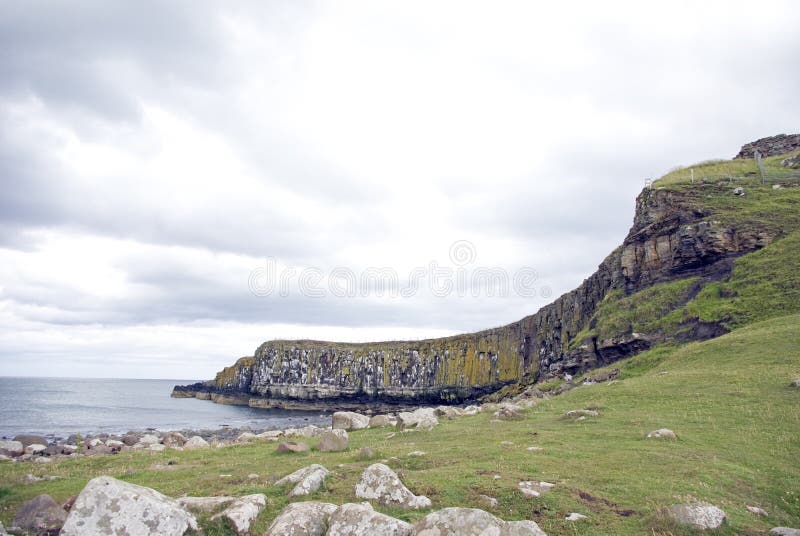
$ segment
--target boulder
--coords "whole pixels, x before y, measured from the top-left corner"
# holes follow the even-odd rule
[[[466,407],[463,409],[463,415],[472,416],[472,415],[476,415],[482,411],[480,407],[475,405],[471,405]]]
[[[243,432],[237,436],[235,440],[236,442],[245,443],[243,442],[248,442],[256,439],[257,438],[256,434],[255,434],[251,432]]]
[[[689,525],[702,530],[719,528],[724,522],[726,518],[725,512],[717,507],[707,503],[697,503],[693,504],[685,504],[673,505],[667,509],[667,515],[680,524]]]
[[[333,413],[332,418],[332,428],[335,429],[354,430],[366,428],[370,425],[370,417],[358,413],[342,411]]]
[[[369,421],[369,427],[380,427],[391,426],[393,427],[397,425],[397,419],[392,415],[377,415],[372,417]]]
[[[785,527],[775,527],[770,530],[769,534],[772,536],[800,536],[800,529],[791,528]]]
[[[534,521],[525,521],[507,522],[479,509],[452,507],[440,510],[429,514],[417,522],[414,526],[416,536],[448,536],[452,535],[465,536],[482,536],[486,535],[503,536],[547,536]]]
[[[517,405],[512,404],[502,405],[499,410],[492,414],[494,417],[503,420],[519,420],[524,419],[524,415],[520,412],[522,408]]]
[[[166,450],[167,447],[165,445],[158,443],[154,443],[156,444],[150,444],[147,448],[147,450],[155,452],[160,452]]]
[[[304,452],[308,452],[311,448],[305,443],[288,441],[279,443],[277,450],[278,453],[286,453],[291,452],[295,453]]]
[[[161,439],[157,435],[151,434],[145,434],[139,438],[139,443],[146,445],[157,444],[161,443]]]
[[[329,516],[329,524],[326,536],[411,536],[414,528],[408,523],[374,511],[371,505],[366,503],[345,503]]]
[[[162,443],[169,448],[183,447],[187,440],[185,436],[179,432],[168,432],[163,438]]]
[[[259,439],[263,439],[275,441],[276,440],[284,435],[283,431],[279,430],[268,430],[270,431],[265,431],[255,436]]]
[[[663,428],[651,432],[647,434],[646,439],[660,439],[677,440],[678,438],[676,434],[670,429]]]
[[[362,447],[357,454],[357,459],[362,460],[369,460],[374,458],[378,455],[375,450],[369,447]]]
[[[118,452],[122,450],[126,445],[122,441],[110,439],[105,442],[105,446],[109,448],[114,452]]]
[[[555,486],[554,484],[542,481],[523,481],[518,483],[518,489],[523,495],[529,498],[534,498],[539,497],[543,494],[548,492]]]
[[[212,512],[221,507],[226,506],[236,500],[236,497],[224,496],[213,496],[211,497],[181,497],[177,499],[178,503],[182,505],[186,509],[197,512]]]
[[[266,506],[266,496],[263,494],[253,494],[238,498],[221,512],[212,517],[212,521],[218,519],[227,519],[239,535],[248,534],[251,525]]]
[[[24,445],[18,441],[0,440],[0,454],[6,455],[12,457],[16,457],[20,456],[24,454]]]
[[[124,482],[107,476],[91,479],[78,496],[70,512],[62,529],[61,536],[76,536],[89,534],[122,535],[131,534],[161,536],[181,536],[189,529],[198,530],[197,520],[180,503],[152,489]]]
[[[201,449],[210,447],[209,443],[199,436],[193,436],[186,441],[182,447],[186,450],[190,450]]]
[[[23,504],[14,519],[12,525],[30,533],[38,535],[57,535],[67,518],[67,513],[50,495],[42,494]]]
[[[263,536],[324,536],[327,530],[330,516],[338,507],[332,504],[312,501],[292,503],[286,506],[274,520]]]
[[[421,429],[431,429],[438,424],[438,419],[436,416],[436,410],[433,408],[419,408],[412,412],[399,412],[397,416],[398,423],[397,426],[402,429],[414,427]]]
[[[454,419],[463,415],[464,413],[462,409],[454,406],[439,406],[435,408],[435,415],[438,417],[443,417],[450,420]]]
[[[139,437],[137,434],[129,433],[124,435],[121,439],[121,440],[124,444],[128,446],[132,446],[138,443],[139,441]]]
[[[348,449],[349,439],[347,431],[343,429],[332,429],[330,430],[326,430],[322,435],[317,449],[324,452],[333,451],[342,451]]]
[[[291,428],[284,431],[284,436],[289,437],[300,437],[309,438],[318,436],[322,434],[325,429],[312,425],[308,425],[300,429]]]
[[[431,506],[431,500],[424,496],[416,496],[402,483],[397,474],[384,464],[377,463],[368,467],[363,473],[360,481],[356,486],[356,497],[366,499],[375,499],[382,505],[407,509],[423,509]]]
[[[41,444],[46,446],[49,444],[48,440],[44,436],[32,434],[19,434],[14,437],[13,440],[22,443],[23,448],[33,444]]]
[[[562,418],[569,418],[576,419],[582,417],[598,417],[600,413],[594,410],[580,409],[578,410],[571,410],[563,414]]]
[[[291,497],[296,496],[308,495],[318,490],[329,472],[326,468],[318,464],[313,464],[307,467],[302,468],[278,480],[274,485],[296,484],[294,488],[287,494]]]
[[[31,455],[38,455],[42,454],[47,450],[47,446],[43,444],[38,444],[34,443],[29,445],[24,448],[24,453]]]
[[[737,187],[733,189],[733,194],[737,196],[743,196],[745,195],[745,191],[743,187]]]

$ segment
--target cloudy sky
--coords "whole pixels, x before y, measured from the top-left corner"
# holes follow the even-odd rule
[[[0,0],[0,375],[183,378],[202,380],[270,338],[308,338],[358,341],[438,336],[505,324],[530,313],[579,284],[626,235],[644,178],[658,176],[676,165],[733,156],[741,144],[763,136],[800,130],[800,15],[792,2],[547,3],[521,2],[147,2],[47,2]]]

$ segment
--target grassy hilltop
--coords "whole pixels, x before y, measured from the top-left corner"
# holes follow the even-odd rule
[[[631,295],[609,294],[596,312],[591,328],[596,334],[660,330],[675,335],[653,349],[610,366],[622,369],[616,381],[579,387],[527,409],[523,420],[494,422],[491,413],[443,421],[431,431],[392,434],[393,430],[382,428],[350,432],[350,450],[336,453],[276,454],[274,443],[262,442],[219,449],[179,452],[123,452],[117,455],[69,459],[48,464],[0,463],[0,518],[7,526],[22,502],[44,492],[61,502],[78,493],[90,478],[105,474],[156,489],[168,495],[238,495],[264,492],[270,499],[252,534],[261,534],[287,502],[286,489],[270,485],[274,480],[310,463],[320,463],[332,471],[323,489],[308,498],[336,503],[355,502],[354,487],[362,471],[375,460],[359,461],[355,453],[367,445],[399,473],[411,491],[431,497],[434,510],[453,505],[483,508],[506,520],[533,519],[549,534],[688,535],[694,531],[674,524],[664,517],[662,508],[695,499],[713,503],[728,512],[728,524],[715,534],[764,534],[771,526],[800,526],[800,388],[790,386],[800,375],[800,187],[773,188],[744,173],[725,185],[717,177],[705,184],[695,165],[695,185],[685,170],[672,172],[653,186],[692,192],[698,209],[712,209],[714,218],[743,226],[766,223],[780,227],[782,236],[763,249],[736,259],[732,273],[718,282],[687,278],[655,285]],[[715,339],[680,345],[680,328],[692,318],[721,324],[732,332]],[[556,483],[552,492],[535,499],[525,499],[516,489],[518,481],[536,479]],[[568,409],[597,409],[601,416],[578,421],[561,418]],[[680,438],[676,441],[644,440],[646,433],[659,428],[671,428]],[[206,534],[233,534],[229,527],[205,520]],[[375,508],[410,521],[426,514]],[[60,476],[58,480],[26,484],[28,474]],[[499,499],[493,510],[479,502],[481,493]],[[585,514],[589,519],[572,523],[563,519],[570,511]],[[746,511],[746,505],[759,506],[770,514],[765,519]],[[745,187],[744,199],[730,196],[734,186]],[[407,456],[411,451],[425,451],[424,457]],[[735,160],[730,166],[749,165]]]

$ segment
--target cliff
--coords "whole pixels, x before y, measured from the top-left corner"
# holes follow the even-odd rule
[[[637,198],[633,225],[625,239],[577,289],[565,294],[532,315],[505,326],[457,336],[417,341],[395,341],[359,344],[301,340],[277,340],[263,343],[252,356],[242,358],[209,381],[175,388],[172,396],[211,399],[221,403],[247,404],[254,407],[333,408],[389,407],[465,402],[512,384],[522,385],[567,374],[574,374],[636,354],[668,339],[693,340],[714,337],[726,332],[725,322],[710,322],[686,315],[668,326],[659,320],[682,307],[709,283],[729,276],[735,258],[762,248],[800,226],[796,219],[799,188],[773,189],[743,177],[741,183],[758,190],[757,195],[736,195],[731,181],[674,182],[645,189]],[[633,322],[611,322],[608,311],[646,302],[653,320],[646,331],[635,330]],[[759,208],[766,200],[786,205],[780,214]],[[659,308],[652,312],[654,296],[659,296]],[[679,281],[679,288],[665,287]],[[634,316],[647,314],[633,310]]]

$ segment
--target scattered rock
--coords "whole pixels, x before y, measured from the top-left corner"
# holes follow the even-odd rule
[[[677,440],[678,438],[676,434],[670,429],[663,428],[651,432],[647,434],[646,439],[660,439]]]
[[[360,481],[356,486],[356,497],[366,499],[376,499],[381,505],[410,509],[419,509],[431,507],[431,500],[424,496],[416,496],[402,483],[397,474],[384,464],[377,463],[368,467],[363,473]]]
[[[249,533],[250,526],[262,511],[266,505],[266,496],[263,494],[253,494],[238,498],[221,512],[210,519],[214,520],[224,518],[228,520],[236,531],[240,535]]]
[[[800,378],[798,378],[793,381],[791,385],[794,387],[800,388]]]
[[[333,429],[327,430],[322,434],[318,447],[318,450],[325,452],[333,452],[347,450],[349,443],[349,439],[347,431],[343,429]]]
[[[418,536],[485,535],[508,536],[547,536],[534,521],[526,521],[506,522],[480,509],[451,507],[429,514],[417,522],[414,527]]]
[[[272,430],[268,431],[265,431],[255,436],[260,439],[265,439],[274,441],[283,436],[284,435],[283,431],[279,430]]]
[[[169,448],[183,447],[187,440],[185,436],[179,432],[169,432],[162,438],[162,443]],[[108,441],[105,443],[108,445]]]
[[[795,155],[795,156],[787,158],[781,161],[781,166],[788,167],[792,169],[800,169],[800,155]]]
[[[45,452],[47,447],[43,444],[38,444],[34,443],[29,445],[24,448],[24,453],[31,455],[39,455]]]
[[[139,438],[138,442],[144,445],[149,445],[162,443],[159,437],[153,434],[145,434]]]
[[[167,447],[162,444],[158,443],[156,444],[150,444],[147,448],[147,450],[155,452],[160,452],[165,451]]]
[[[412,451],[407,454],[408,457],[421,457],[426,455],[426,452],[422,451]]]
[[[774,184],[772,187],[773,190],[780,190],[785,188],[780,184]]]
[[[397,426],[397,419],[392,415],[377,415],[372,417],[369,421],[369,427]]]
[[[192,511],[201,512],[212,512],[221,507],[226,506],[236,500],[236,497],[226,496],[214,496],[212,497],[181,497],[177,499],[177,502],[187,509]]]
[[[509,447],[514,446],[514,443],[510,441],[501,441],[500,445],[504,447]]]
[[[785,527],[775,527],[771,529],[769,534],[773,536],[800,536],[800,529],[791,528]]]
[[[257,438],[256,434],[255,434],[251,432],[243,432],[236,437],[235,441],[238,443],[242,443],[251,441],[256,439]]]
[[[287,441],[279,443],[277,450],[278,453],[285,453],[292,452],[296,453],[303,452],[307,452],[311,449],[306,443],[300,442]]]
[[[255,473],[251,473],[247,475],[247,477],[248,479],[253,480],[257,479],[261,476]]]
[[[543,494],[548,492],[555,486],[554,484],[542,481],[523,481],[518,484],[519,491],[525,496],[529,498],[534,498],[539,497]]]
[[[19,434],[14,437],[13,440],[22,443],[24,449],[26,447],[33,444],[39,444],[47,446],[49,442],[44,436],[32,434]]]
[[[375,458],[377,454],[374,449],[368,447],[364,447],[359,450],[357,455],[357,459],[362,460],[369,460]]]
[[[573,512],[569,514],[569,515],[565,517],[565,520],[570,521],[579,521],[587,518],[588,517],[582,514]]]
[[[679,523],[696,527],[703,530],[719,528],[724,522],[726,518],[725,512],[719,508],[710,504],[704,503],[698,503],[694,504],[686,504],[674,505],[668,508],[667,512],[670,517]]]
[[[335,412],[332,416],[332,428],[335,429],[354,430],[366,428],[370,425],[370,418],[361,414],[353,412]]]
[[[378,535],[409,536],[413,535],[413,527],[408,523],[374,511],[371,505],[365,502],[360,504],[352,503],[344,504],[330,515],[327,536],[369,536]]]
[[[770,514],[763,509],[759,507],[755,506],[749,506],[749,505],[745,507],[748,511],[756,515],[766,517]]]
[[[117,480],[110,477],[104,476],[90,480],[78,496],[70,512],[62,529],[61,536],[76,536],[88,534],[129,534],[161,536],[181,536],[189,529],[198,530],[197,520],[176,501],[152,489]]]
[[[139,441],[139,436],[135,434],[131,433],[128,433],[123,436],[121,440],[124,444],[128,446],[132,446],[138,443]]]
[[[450,406],[439,406],[435,408],[435,415],[438,417],[443,417],[451,420],[464,415],[464,411],[458,407]]]
[[[489,508],[493,508],[497,507],[498,503],[498,499],[482,494],[478,496],[479,502],[484,506]]]
[[[318,490],[321,486],[329,472],[326,468],[318,464],[313,464],[309,466],[298,470],[277,481],[274,485],[284,485],[288,483],[297,484],[288,494],[290,497],[297,496],[308,495]]]
[[[208,448],[210,447],[209,443],[200,436],[193,436],[186,441],[182,447],[186,450],[192,450]]]
[[[56,535],[64,524],[68,515],[61,505],[54,501],[49,495],[43,494],[23,504],[13,521],[13,526],[18,527],[24,531],[39,535]]]
[[[16,457],[21,456],[24,452],[24,447],[22,443],[18,441],[0,440],[0,454],[6,455],[12,457]]]
[[[438,425],[438,419],[436,416],[436,410],[433,408],[419,408],[411,412],[399,412],[397,416],[398,423],[397,426],[401,429],[416,427],[416,428],[429,430]]]
[[[587,417],[599,417],[599,412],[594,410],[580,409],[578,410],[571,410],[563,414],[562,418],[569,418],[578,419],[582,417],[586,418]]]
[[[287,505],[275,519],[267,530],[264,536],[324,536],[328,527],[330,515],[337,510],[337,506],[332,504],[312,501],[292,503]]]
[[[111,449],[111,453],[116,453],[122,450],[126,445],[122,441],[109,439],[105,442],[105,446]]]
[[[531,451],[541,451],[545,450],[541,447],[535,446],[530,446],[526,448],[526,450]]]
[[[284,436],[289,437],[299,437],[310,438],[318,436],[322,434],[326,429],[321,428],[313,425],[309,425],[302,428],[297,429],[293,428],[288,429],[284,431]]]
[[[524,419],[524,415],[521,413],[521,409],[518,405],[508,404],[503,406],[493,414],[494,417],[503,420],[520,420]]]
[[[481,412],[481,408],[479,406],[471,405],[466,407],[463,410],[463,415],[472,416],[472,415],[476,415]]]
[[[743,187],[738,187],[733,190],[733,194],[737,196],[743,196],[745,195],[745,191]]]

